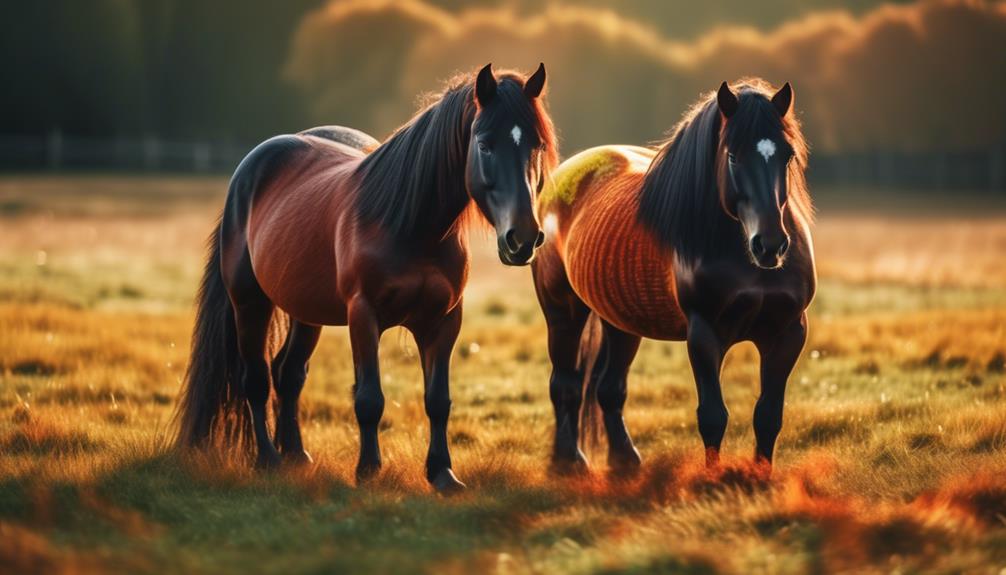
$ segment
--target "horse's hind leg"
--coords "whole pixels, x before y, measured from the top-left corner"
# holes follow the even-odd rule
[[[785,389],[787,380],[804,346],[807,334],[805,315],[769,341],[759,342],[758,346],[761,357],[761,393],[754,410],[753,422],[756,439],[755,461],[771,464],[776,440],[782,426]]]
[[[251,411],[254,434],[258,451],[256,466],[262,468],[271,468],[279,464],[280,457],[269,437],[266,420],[266,407],[270,391],[270,381],[271,377],[267,347],[268,333],[274,308],[273,304],[258,287],[257,282],[253,286],[245,283],[245,288],[231,294],[238,336],[238,348],[242,362],[242,384]]]
[[[242,364],[242,387],[251,412],[254,435],[258,453],[256,465],[262,469],[277,466],[280,458],[268,434],[266,407],[269,398],[271,374],[268,344],[269,331],[275,306],[261,289],[252,269],[250,258],[243,236],[232,232],[225,214],[223,233],[223,277],[234,312],[239,356]]]
[[[552,457],[553,469],[560,472],[587,468],[588,462],[578,445],[580,408],[582,402],[584,375],[578,365],[581,338],[590,310],[574,293],[555,252],[542,251],[534,265],[533,270],[537,295],[548,326],[548,351],[552,366],[550,382],[550,396],[553,406],[556,425]]]
[[[279,411],[277,419],[275,444],[279,448],[284,460],[293,463],[310,463],[311,459],[308,453],[304,450],[299,421],[299,398],[307,376],[309,365],[309,360],[317,345],[322,327],[293,321],[283,352],[276,360],[280,367],[272,372],[279,402]]]
[[[595,369],[595,377],[598,377],[597,390],[597,399],[602,411],[604,425],[609,444],[608,459],[609,467],[615,472],[631,472],[638,468],[641,462],[640,456],[632,441],[625,424],[622,412],[627,396],[627,377],[630,366],[636,355],[641,341],[640,337],[620,330],[604,321],[602,350],[605,355],[599,359],[600,364]]]

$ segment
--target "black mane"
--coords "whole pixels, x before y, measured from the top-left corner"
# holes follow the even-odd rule
[[[471,125],[476,112],[472,87],[470,83],[448,89],[439,100],[422,111],[363,160],[357,170],[360,181],[360,192],[357,199],[358,214],[363,221],[380,225],[397,237],[409,236],[415,231],[417,224],[430,216],[429,210],[465,201],[464,174]]]

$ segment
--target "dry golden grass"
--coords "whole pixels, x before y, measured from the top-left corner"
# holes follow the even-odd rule
[[[1000,217],[940,217],[929,214],[909,219],[873,216],[846,215],[823,219],[815,231],[819,271],[824,278],[858,284],[899,282],[918,286],[944,287],[1001,288],[1006,284],[1006,220]]]
[[[450,438],[457,472],[471,487],[463,496],[445,501],[431,494],[422,474],[428,433],[419,368],[412,338],[395,329],[385,335],[381,352],[387,403],[381,437],[386,466],[373,484],[359,489],[352,482],[358,438],[350,396],[352,369],[345,329],[328,329],[316,354],[303,400],[305,440],[317,463],[308,469],[263,475],[218,454],[179,456],[164,450],[178,386],[185,367],[192,317],[190,302],[223,182],[100,178],[0,182],[0,201],[28,205],[0,223],[0,572],[427,572],[573,573],[730,572],[997,572],[1006,565],[1006,276],[1000,253],[1006,242],[1004,218],[876,220],[823,214],[817,232],[822,291],[812,310],[811,341],[790,382],[777,466],[771,477],[751,465],[751,413],[758,391],[756,351],[746,344],[731,351],[724,370],[724,392],[731,414],[723,469],[705,471],[694,416],[694,388],[682,344],[645,342],[631,374],[626,418],[644,458],[644,470],[631,479],[607,476],[602,452],[592,454],[596,471],[587,477],[557,478],[546,473],[552,424],[544,327],[526,270],[504,269],[480,246],[453,371]],[[103,199],[78,210],[64,203],[78,185]]]

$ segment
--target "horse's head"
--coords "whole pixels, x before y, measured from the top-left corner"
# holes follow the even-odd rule
[[[741,92],[739,98],[724,81],[717,94],[717,103],[724,120],[722,131],[721,161],[720,193],[724,209],[742,224],[750,255],[757,266],[768,269],[781,267],[791,242],[786,228],[784,214],[788,197],[788,179],[789,165],[795,151],[786,134],[784,120],[791,112],[794,96],[789,82],[770,98],[754,90]]]
[[[555,157],[555,145],[550,122],[539,99],[545,84],[546,75],[543,64],[526,81],[512,74],[504,74],[497,80],[489,64],[480,71],[475,82],[474,92],[477,110],[468,145],[466,180],[468,191],[478,208],[495,229],[500,260],[506,265],[525,265],[531,262],[536,249],[545,241],[533,207],[533,197],[539,190],[545,176]]]

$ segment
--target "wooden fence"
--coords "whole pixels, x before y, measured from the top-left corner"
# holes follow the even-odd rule
[[[0,172],[68,171],[116,171],[162,173],[231,173],[255,143],[165,140],[155,137],[136,139],[89,139],[53,132],[46,136],[0,136]],[[934,152],[913,154],[881,151],[876,152],[838,154],[816,153],[812,155],[808,177],[814,184],[926,189],[958,189],[1006,191],[1006,143],[992,148],[967,152]]]

